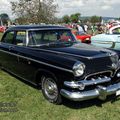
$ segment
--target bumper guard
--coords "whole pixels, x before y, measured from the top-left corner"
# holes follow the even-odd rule
[[[74,101],[81,101],[90,99],[94,98],[98,98],[102,100],[105,100],[108,95],[116,94],[117,91],[120,90],[120,83],[116,83],[118,84],[114,84],[107,87],[101,86],[98,85],[97,88],[92,90],[80,92],[73,92],[63,89],[61,89],[61,95],[62,95],[67,98]]]

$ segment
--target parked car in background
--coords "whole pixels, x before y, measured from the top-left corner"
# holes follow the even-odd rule
[[[73,31],[73,33],[76,37],[76,38],[82,42],[83,43],[89,43],[87,44],[91,43],[91,35],[88,34],[84,32],[81,32]]]
[[[44,97],[49,101],[56,104],[60,104],[62,101],[62,97],[65,97],[71,100],[76,101],[80,101],[89,99],[98,98],[102,100],[105,100],[107,96],[114,94],[117,96],[120,95],[120,61],[117,54],[114,52],[106,49],[94,47],[89,45],[78,42],[76,40],[70,29],[64,27],[58,26],[17,26],[6,29],[8,30],[4,34],[0,43],[0,62],[1,68],[30,83],[37,86],[41,86]]]
[[[102,47],[109,48],[117,50],[120,50],[120,25],[116,26],[115,26],[111,28],[106,32],[108,33],[100,34],[96,35],[91,37],[91,42],[92,40],[91,44]]]
[[[5,26],[0,26],[0,32],[5,32],[6,28]]]

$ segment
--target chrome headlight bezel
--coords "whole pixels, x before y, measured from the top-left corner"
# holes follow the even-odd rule
[[[115,53],[116,54],[112,54],[110,57],[110,58],[112,62],[112,68],[114,69],[118,69],[120,66],[120,61],[119,56]]]
[[[75,77],[79,77],[83,75],[85,70],[85,64],[79,61],[77,61],[73,66],[73,72]]]

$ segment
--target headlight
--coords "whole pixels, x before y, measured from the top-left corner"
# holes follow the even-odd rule
[[[90,40],[90,38],[86,38],[85,40]]]
[[[83,75],[84,73],[85,67],[84,63],[82,63],[78,61],[79,62],[76,62],[73,66],[73,71],[75,76],[78,77]]]

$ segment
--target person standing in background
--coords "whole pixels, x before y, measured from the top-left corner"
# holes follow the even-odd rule
[[[82,26],[78,24],[77,23],[77,27],[76,25],[77,30],[79,33],[84,32],[84,30]]]
[[[87,33],[88,27],[85,23],[84,27],[85,33],[86,31]]]

